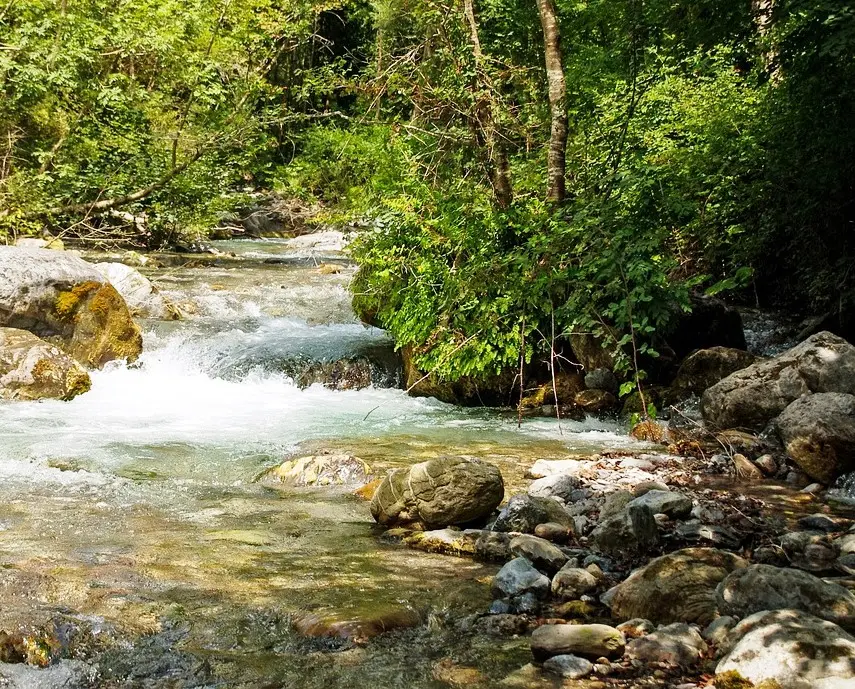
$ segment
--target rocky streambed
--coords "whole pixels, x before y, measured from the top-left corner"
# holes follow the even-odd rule
[[[218,256],[155,256],[133,274],[119,266],[86,269],[86,291],[67,277],[42,290],[51,318],[5,318],[19,344],[6,369],[8,398],[0,404],[0,674],[9,687],[202,687],[713,686],[743,686],[755,667],[780,666],[810,686],[836,687],[829,678],[848,682],[851,526],[843,504],[828,505],[823,486],[802,492],[811,480],[774,438],[731,432],[711,437],[681,428],[662,428],[663,444],[632,439],[624,422],[589,418],[579,421],[456,407],[400,391],[399,364],[384,333],[357,322],[346,288],[353,271],[335,236],[291,240],[221,242]],[[42,339],[42,348],[63,373],[40,378],[23,332]],[[89,327],[102,322],[119,326],[93,353],[82,348]],[[86,253],[87,264],[145,263],[137,257]],[[126,310],[105,318],[103,302],[113,288],[125,297]],[[72,373],[88,380],[77,388],[61,387]],[[756,649],[774,648],[772,660]]]

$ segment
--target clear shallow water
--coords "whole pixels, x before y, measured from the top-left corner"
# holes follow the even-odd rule
[[[464,410],[387,388],[337,392],[316,385],[300,390],[283,370],[288,359],[327,360],[390,345],[383,332],[360,325],[350,310],[346,286],[353,269],[329,276],[311,266],[269,265],[254,261],[255,243],[230,242],[227,250],[247,255],[246,264],[229,267],[187,267],[148,271],[163,292],[174,301],[193,306],[188,319],[172,323],[145,322],[145,354],[135,366],[112,365],[93,375],[93,390],[71,402],[0,403],[0,566],[16,575],[39,578],[38,605],[59,606],[102,618],[132,633],[161,633],[179,623],[183,632],[168,647],[216,657],[214,673],[230,686],[330,686],[331,678],[372,677],[385,685],[432,686],[427,666],[417,670],[393,636],[369,647],[364,658],[346,670],[328,656],[316,656],[290,630],[289,615],[310,612],[343,620],[389,609],[414,608],[424,615],[447,608],[483,607],[489,567],[379,544],[365,504],[345,491],[277,491],[254,482],[261,471],[294,453],[327,449],[351,451],[382,470],[449,452],[469,454],[495,461],[511,480],[537,459],[630,445],[619,429],[597,421],[558,423],[550,419],[526,419],[518,429],[516,417],[487,410]],[[236,651],[252,676],[243,677],[222,654]],[[289,257],[289,246],[267,242],[263,251]],[[168,686],[196,686],[189,679]]]

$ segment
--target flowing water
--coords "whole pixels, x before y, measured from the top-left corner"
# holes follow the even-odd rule
[[[365,502],[343,490],[277,490],[254,480],[261,472],[288,457],[326,449],[353,452],[379,471],[449,452],[478,456],[500,464],[511,485],[537,458],[557,458],[627,445],[627,438],[607,423],[522,420],[493,410],[466,410],[378,386],[346,391],[294,384],[293,364],[391,352],[384,332],[361,325],[351,311],[346,285],[353,274],[333,243],[317,246],[301,241],[223,241],[224,260],[171,262],[169,267],[145,270],[163,292],[191,315],[178,322],[144,321],[145,353],[134,366],[112,365],[94,374],[92,391],[70,402],[0,402],[0,584],[6,593],[0,613],[4,626],[58,611],[86,620],[106,639],[134,640],[104,645],[110,650],[98,660],[99,686],[350,687],[438,687],[430,669],[448,656],[481,668],[489,677],[525,663],[525,649],[519,643],[480,639],[457,642],[442,620],[485,607],[493,568],[453,558],[413,552],[378,540]],[[364,645],[342,640],[304,637],[294,632],[291,621],[308,616],[341,621],[405,616],[410,610],[421,622],[416,628],[388,633]],[[317,269],[324,262],[338,264],[340,273]],[[31,686],[52,686],[46,677]]]

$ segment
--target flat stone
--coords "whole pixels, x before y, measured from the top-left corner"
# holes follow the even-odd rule
[[[566,679],[578,679],[589,675],[593,670],[593,664],[589,661],[583,658],[573,655],[560,655],[547,659],[543,664],[543,670]]]
[[[535,480],[529,487],[527,492],[529,496],[544,498],[560,498],[563,502],[568,502],[574,490],[580,488],[580,480],[577,476],[570,474],[555,474]]]
[[[681,519],[689,516],[693,505],[691,499],[679,493],[669,491],[655,490],[651,490],[632,500],[629,505],[648,506],[654,514],[665,514],[672,519]]]
[[[532,653],[536,660],[545,660],[554,656],[571,654],[594,659],[602,657],[611,658],[620,658],[623,654],[626,642],[622,633],[610,626],[599,624],[573,625],[566,624],[564,625],[544,625],[534,630],[531,640]]]

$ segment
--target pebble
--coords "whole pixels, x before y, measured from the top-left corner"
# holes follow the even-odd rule
[[[588,675],[593,671],[594,665],[589,661],[583,658],[577,656],[566,654],[552,657],[543,663],[543,670],[567,679],[578,679]]]

